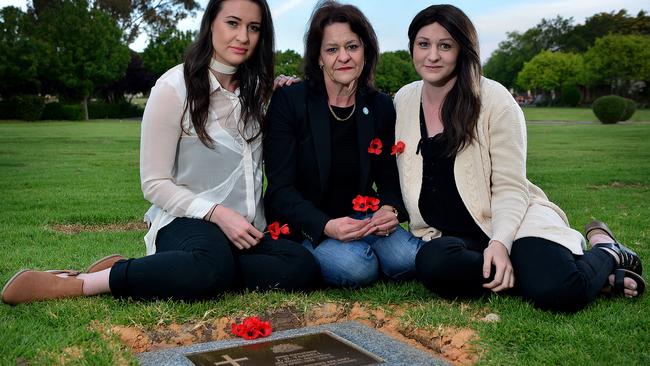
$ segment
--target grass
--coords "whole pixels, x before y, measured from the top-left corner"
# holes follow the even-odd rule
[[[525,107],[523,110],[527,121],[560,121],[583,122],[598,122],[598,120],[590,108],[570,108],[548,107]],[[632,117],[629,122],[650,121],[650,109],[638,109]]]
[[[395,304],[412,304],[402,320],[413,326],[430,329],[449,326],[473,328],[479,333],[480,365],[528,364],[650,364],[650,294],[639,300],[601,298],[584,310],[574,315],[558,314],[537,310],[515,297],[495,296],[469,301],[446,301],[431,295],[419,284],[411,282],[403,284],[382,283],[359,290],[332,290],[301,294],[275,292],[226,295],[223,299],[189,304],[174,301],[140,302],[116,300],[108,296],[36,303],[13,307],[0,304],[0,364],[69,364],[102,365],[134,363],[138,360],[105,329],[111,325],[134,325],[149,329],[156,325],[201,320],[208,311],[211,316],[254,314],[288,305],[301,309],[325,302],[351,303],[358,301],[378,308]],[[0,282],[4,283],[19,269],[83,268],[99,257],[117,252],[130,256],[140,256],[144,253],[143,232],[88,232],[72,235],[55,232],[50,227],[58,223],[99,225],[140,221],[149,204],[143,200],[139,187],[138,154],[139,122],[95,121],[91,122],[50,122],[44,123],[0,122],[0,253]],[[581,231],[581,225],[592,217],[607,221],[623,243],[627,243],[647,261],[650,256],[650,123],[631,123],[616,125],[535,123],[528,126],[529,140],[528,176],[555,202],[564,208],[574,228]],[[501,322],[485,323],[477,320],[489,313],[499,314]]]

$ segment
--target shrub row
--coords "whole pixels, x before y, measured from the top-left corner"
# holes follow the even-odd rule
[[[616,95],[608,95],[597,98],[592,105],[592,109],[597,118],[604,124],[612,124],[621,121],[627,121],[632,117],[636,110],[636,101]]]
[[[89,118],[92,119],[117,118],[125,118],[140,117],[144,114],[142,108],[127,102],[113,103],[94,102],[89,104],[88,107]]]
[[[17,96],[7,100],[0,101],[0,119],[16,119],[29,121],[40,120],[84,120],[83,107],[79,104],[64,104],[57,102],[45,103],[42,97],[29,95],[27,96]],[[126,118],[141,117],[143,113],[142,108],[127,102],[113,103],[93,102],[88,105],[89,119],[114,118]]]
[[[15,96],[8,100],[0,101],[0,119],[18,119],[30,121],[37,120],[40,118],[45,106],[43,99],[37,96],[26,95],[24,96]]]

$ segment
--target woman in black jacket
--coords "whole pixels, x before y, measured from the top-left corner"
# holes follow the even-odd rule
[[[415,275],[414,259],[421,242],[399,227],[398,217],[404,217],[395,156],[400,151],[394,140],[395,112],[390,98],[374,89],[372,82],[379,53],[375,33],[368,21],[357,7],[328,1],[315,8],[305,40],[305,67],[306,81],[277,90],[273,95],[267,114],[267,129],[264,144],[265,169],[268,182],[265,198],[268,219],[288,223],[296,240],[310,250],[319,263],[324,281],[328,285],[354,288],[372,283],[383,273],[389,278],[397,280],[411,278]]]

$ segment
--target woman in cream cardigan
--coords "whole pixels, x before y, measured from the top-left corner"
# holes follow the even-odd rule
[[[522,112],[507,90],[495,81],[482,77],[476,31],[468,16],[452,5],[434,5],[423,10],[414,18],[408,30],[409,46],[415,67],[422,80],[404,86],[395,97],[397,117],[396,140],[405,143],[405,149],[397,158],[403,197],[410,219],[411,232],[426,242],[416,256],[418,279],[431,290],[444,297],[469,297],[511,289],[540,308],[562,311],[577,311],[593,301],[604,286],[629,297],[639,296],[645,288],[640,261],[636,254],[618,243],[605,224],[596,221],[587,226],[587,237],[593,250],[583,251],[585,241],[580,233],[570,228],[566,215],[526,178],[526,127]]]

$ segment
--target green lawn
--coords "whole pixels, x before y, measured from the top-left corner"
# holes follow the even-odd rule
[[[302,310],[328,301],[346,305],[360,302],[371,308],[386,309],[395,304],[407,304],[409,309],[400,319],[408,326],[433,330],[443,327],[468,327],[478,332],[479,363],[493,365],[530,364],[607,365],[650,365],[650,293],[639,300],[601,298],[585,310],[573,315],[556,314],[534,309],[517,298],[497,295],[474,301],[445,301],[431,295],[417,283],[395,284],[382,283],[358,291],[338,290],[318,291],[308,294],[267,293],[231,294],[219,300],[188,304],[170,301],[148,302],[119,301],[108,296],[37,303],[12,307],[0,304],[0,365],[82,364],[95,365],[135,362],[136,358],[107,329],[115,325],[135,326],[149,330],[161,324],[191,322],[228,316],[251,315],[286,306]],[[149,205],[143,200],[139,187],[138,157],[139,123],[114,121],[26,123],[0,121],[0,253],[0,281],[3,285],[16,271],[22,269],[82,268],[110,252],[139,257],[144,254],[143,231],[62,233],[52,230],[57,223],[95,225],[138,222]],[[528,171],[530,179],[542,187],[551,199],[565,209],[574,228],[579,229],[589,219],[598,218],[607,222],[622,242],[629,244],[650,264],[650,123],[614,124],[529,124],[529,148]],[[562,116],[547,119],[589,121],[579,110],[562,110]],[[479,320],[490,312],[499,314],[501,321],[487,324]],[[527,115],[543,109],[526,109]]]
[[[525,107],[523,109],[525,116],[528,121],[550,121],[593,122],[599,122],[598,120],[590,108],[569,108],[547,107]],[[631,117],[629,122],[637,122],[641,121],[646,122],[650,122],[650,109],[638,109],[632,117]]]

